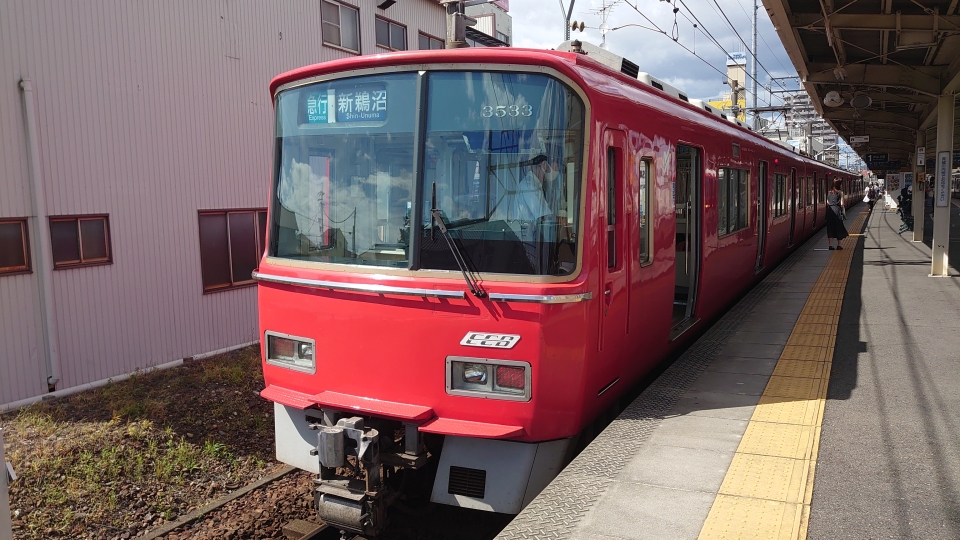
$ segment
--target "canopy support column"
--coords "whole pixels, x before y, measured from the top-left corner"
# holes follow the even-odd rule
[[[931,277],[941,277],[947,275],[948,263],[948,251],[950,240],[951,182],[953,159],[952,154],[953,142],[955,98],[953,94],[945,94],[940,96],[938,104],[936,172],[933,181],[934,225],[933,229]]]

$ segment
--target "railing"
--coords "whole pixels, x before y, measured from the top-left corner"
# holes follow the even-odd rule
[[[0,428],[0,540],[12,540],[12,526],[8,490],[9,482],[14,480],[16,477],[10,464],[5,460],[3,430]]]

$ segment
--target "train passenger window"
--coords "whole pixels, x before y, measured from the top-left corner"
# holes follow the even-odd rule
[[[745,170],[728,168],[719,168],[718,173],[718,232],[721,236],[749,227],[749,171]]]
[[[647,160],[640,160],[638,179],[638,186],[639,192],[638,196],[639,240],[639,259],[642,266],[651,262],[652,254],[652,226],[651,187],[651,161]]]
[[[787,194],[786,175],[777,173],[778,174],[774,174],[774,217],[782,216],[786,214],[788,205],[787,200]]]
[[[805,178],[805,204],[809,206],[813,204],[813,193],[812,189],[813,185],[810,175]]]
[[[615,268],[617,264],[616,234],[617,214],[618,197],[617,196],[618,180],[620,176],[618,169],[619,165],[617,148],[609,147],[607,154],[607,242],[608,268]]]

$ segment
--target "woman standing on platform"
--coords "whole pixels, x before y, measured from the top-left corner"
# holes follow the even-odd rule
[[[827,194],[827,203],[828,209],[826,213],[826,224],[829,250],[842,250],[839,241],[849,236],[842,221],[843,207],[842,180],[836,179],[833,184],[832,188]],[[832,241],[836,239],[836,247],[834,247]]]

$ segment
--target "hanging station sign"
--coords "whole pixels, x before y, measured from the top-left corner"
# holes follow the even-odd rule
[[[873,163],[884,162],[888,161],[888,153],[869,153],[865,155],[867,163]]]
[[[869,135],[858,135],[856,136],[851,136],[850,138],[850,142],[851,144],[858,143],[868,143],[870,139]]]

